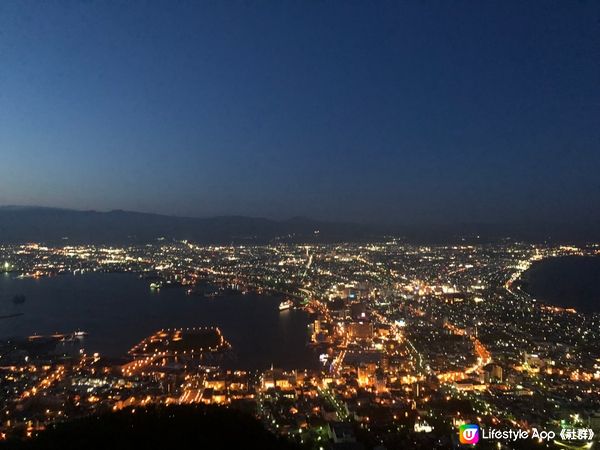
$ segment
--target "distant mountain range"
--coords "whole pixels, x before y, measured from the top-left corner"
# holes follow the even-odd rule
[[[437,243],[446,242],[482,242],[507,238],[540,242],[546,240],[562,242],[600,241],[600,224],[594,223],[584,226],[551,224],[501,225],[479,224],[463,224],[440,226],[367,225],[343,222],[327,222],[298,217],[281,221],[262,218],[235,216],[223,216],[207,218],[183,217],[115,210],[106,212],[74,210],[42,207],[2,206],[0,210],[0,242],[7,243],[23,242],[70,243],[98,243],[117,244],[150,242],[160,238],[173,239],[187,239],[199,243],[230,244],[281,242],[327,242],[380,240],[384,236],[402,237],[409,241]]]
[[[355,224],[321,222],[303,218],[295,218],[279,221],[269,219],[238,216],[223,216],[207,218],[183,217],[115,210],[106,212],[69,210],[65,209],[34,207],[6,206],[0,208],[0,242],[54,242],[58,241],[100,243],[136,243],[152,241],[162,237],[169,239],[186,239],[201,243],[261,243],[275,240],[292,241],[334,241],[364,239],[374,236],[370,227]]]

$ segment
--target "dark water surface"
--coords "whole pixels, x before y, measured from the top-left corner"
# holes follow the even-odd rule
[[[531,295],[539,301],[564,307],[572,307],[582,312],[589,313],[595,312],[600,313],[600,257],[568,256],[562,257],[550,258],[534,263],[529,270],[524,273],[522,280],[524,289]]]
[[[310,349],[306,347],[309,318],[303,311],[293,310],[279,312],[278,305],[282,298],[262,295],[234,295],[211,299],[187,295],[181,288],[171,288],[152,293],[148,281],[129,274],[98,274],[68,275],[37,279],[18,279],[8,275],[0,275],[0,316],[20,313],[24,315],[0,320],[0,337],[23,336],[80,330],[89,332],[85,346],[88,353],[97,351],[107,356],[122,356],[137,342],[161,328],[202,326],[219,326],[225,336],[233,346],[235,364],[242,368],[264,368],[272,365],[285,368],[315,367],[315,357]],[[26,296],[25,304],[15,304],[12,300],[18,293]]]

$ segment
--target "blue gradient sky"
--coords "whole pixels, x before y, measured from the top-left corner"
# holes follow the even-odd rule
[[[329,2],[222,1],[198,2],[56,2],[5,1],[0,3],[0,204],[22,204],[94,209],[125,209],[198,216],[237,214],[283,218],[298,215],[337,220],[403,222],[520,222],[533,219],[586,221],[600,217],[600,2],[535,2]]]

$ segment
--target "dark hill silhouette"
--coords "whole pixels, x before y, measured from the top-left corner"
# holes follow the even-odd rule
[[[368,225],[344,222],[329,222],[300,217],[280,221],[263,218],[238,216],[224,216],[204,218],[171,216],[118,210],[104,212],[35,207],[5,206],[0,208],[0,243],[44,242],[49,244],[62,243],[76,244],[81,243],[126,244],[150,242],[162,237],[169,239],[184,239],[203,244],[257,244],[277,241],[303,243],[381,240],[383,236],[402,237],[410,242],[425,243],[484,243],[509,237],[513,239],[534,242],[566,242],[571,243],[600,241],[600,223],[592,221],[586,224],[545,222],[516,224],[467,223],[444,225]]]
[[[322,222],[301,218],[279,221],[269,219],[238,216],[224,216],[208,218],[179,217],[117,210],[106,212],[30,207],[0,207],[0,242],[27,242],[32,241],[53,243],[67,240],[73,243],[83,242],[92,243],[135,243],[151,241],[161,237],[177,239],[187,239],[201,243],[263,243],[276,239],[294,241],[309,241],[320,240],[332,241],[366,239],[374,234],[370,227],[355,224]]]
[[[223,450],[250,448],[291,450],[297,448],[294,444],[284,441],[266,430],[260,422],[250,415],[232,409],[197,405],[199,406],[169,406],[129,409],[57,424],[49,428],[33,439],[24,441],[10,441],[0,446],[0,449],[37,450],[57,449],[66,450],[117,450],[126,449],[163,450],[167,449],[196,450],[200,449]]]

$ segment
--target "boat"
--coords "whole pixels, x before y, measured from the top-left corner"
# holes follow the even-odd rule
[[[21,304],[25,303],[26,299],[24,295],[15,295],[13,298],[13,303],[16,304]]]
[[[293,306],[293,302],[289,299],[284,301],[279,304],[279,310],[281,311],[289,309]]]

